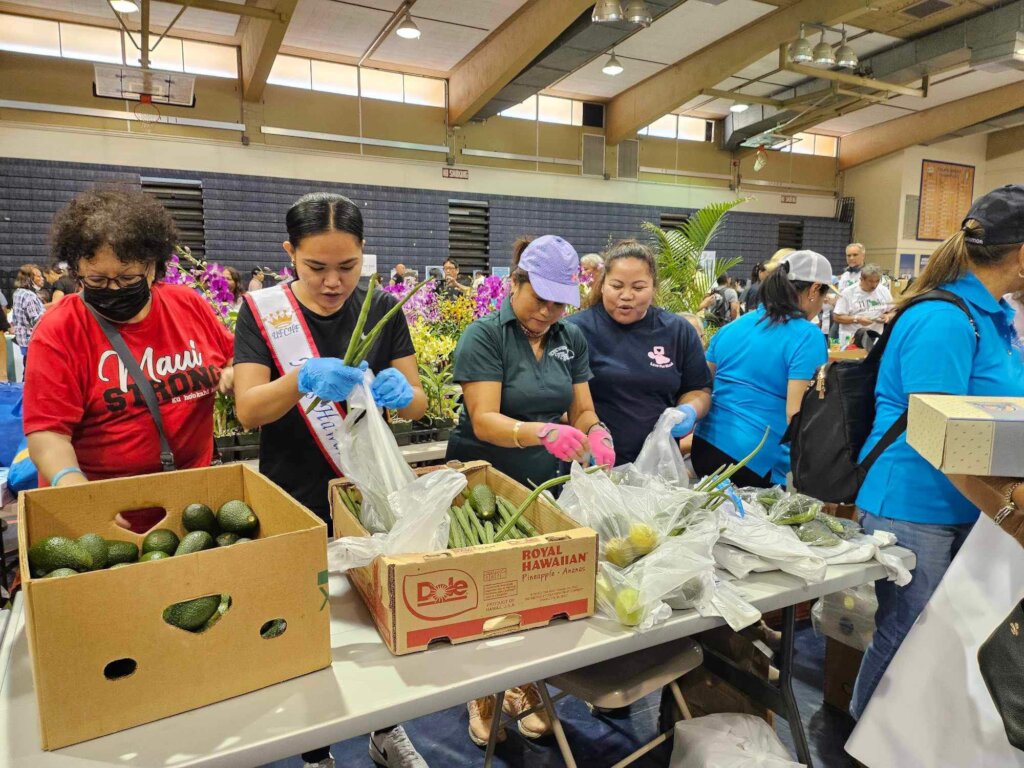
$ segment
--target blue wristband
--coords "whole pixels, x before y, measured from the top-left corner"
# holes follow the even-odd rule
[[[70,466],[72,467],[67,467],[60,470],[50,479],[50,487],[56,487],[60,480],[65,476],[72,473],[77,473],[81,474],[85,477],[84,472],[78,467]]]

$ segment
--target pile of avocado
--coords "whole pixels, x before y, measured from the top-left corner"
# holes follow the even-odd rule
[[[162,528],[153,530],[143,539],[141,557],[137,544],[116,540],[107,540],[95,533],[85,534],[76,540],[62,536],[50,536],[36,543],[27,551],[33,577],[57,578],[69,576],[82,572],[124,567],[138,561],[142,562],[189,554],[218,546],[226,546],[251,540],[258,530],[260,520],[244,501],[232,500],[222,505],[216,514],[205,504],[190,504],[183,510],[182,520],[186,535],[181,539],[173,530]]]

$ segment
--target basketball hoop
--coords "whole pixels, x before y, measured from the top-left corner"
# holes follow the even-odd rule
[[[159,108],[152,100],[152,96],[148,94],[140,94],[139,99],[139,103],[133,106],[132,111],[136,119],[140,122],[150,124],[156,123],[160,121],[161,115]]]

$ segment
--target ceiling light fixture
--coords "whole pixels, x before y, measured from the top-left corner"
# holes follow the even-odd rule
[[[859,58],[854,50],[848,45],[845,27],[844,27],[842,42],[835,55],[836,61],[839,67],[843,68],[854,69],[859,65]]]
[[[396,34],[405,39],[419,39],[421,35],[421,31],[413,21],[410,15],[407,13],[402,21],[396,29]]]
[[[131,0],[111,0],[111,7],[116,11],[120,13],[133,13],[138,12],[139,8],[137,4]]]
[[[594,7],[592,15],[592,22],[599,23],[604,23],[617,22],[623,20],[623,12],[619,0],[599,0]]]
[[[801,23],[800,37],[791,44],[788,49],[788,55],[791,62],[803,64],[814,60],[811,43],[804,37],[804,27]]]
[[[628,22],[646,27],[650,25],[653,19],[650,11],[644,0],[628,0],[624,11],[625,17]]]
[[[610,76],[616,76],[620,74],[624,71],[624,68],[616,57],[613,50],[608,60],[602,68],[603,73]]]
[[[813,54],[814,64],[821,67],[833,67],[836,63],[836,58],[831,45],[824,40],[825,33],[822,29],[819,43],[813,48]]]
[[[749,109],[750,105],[742,102],[738,102],[730,105],[730,111],[734,113],[740,113],[744,112]]]

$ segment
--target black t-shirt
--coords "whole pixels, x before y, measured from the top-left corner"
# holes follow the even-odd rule
[[[294,498],[329,523],[330,518],[327,485],[337,475],[325,459],[297,406],[290,409],[280,420],[262,426],[260,441],[260,472],[279,485]],[[328,317],[318,315],[299,303],[303,316],[320,356],[343,358],[366,295],[366,289],[360,286],[338,311]],[[257,363],[270,368],[272,381],[281,377],[265,340],[247,302],[243,302],[238,314],[235,335],[235,363]],[[393,360],[415,355],[415,351],[404,314],[399,311],[390,321],[373,346],[367,359],[371,370],[378,372],[390,366]],[[368,331],[398,302],[387,292],[375,291],[364,332]]]
[[[659,417],[666,408],[675,406],[683,393],[711,387],[712,380],[699,335],[689,322],[653,305],[642,320],[630,325],[619,324],[609,316],[602,303],[571,316],[566,321],[581,328],[588,344],[590,364],[593,375],[590,387],[598,417],[608,426],[614,441],[617,465],[634,461]]]

